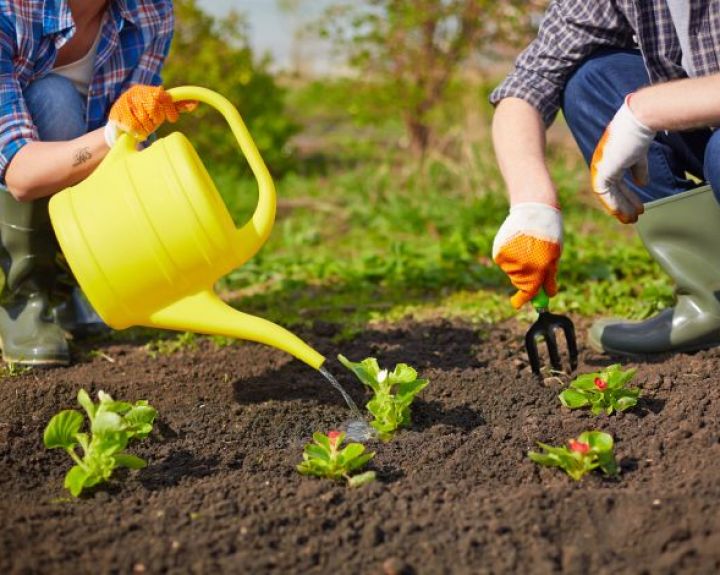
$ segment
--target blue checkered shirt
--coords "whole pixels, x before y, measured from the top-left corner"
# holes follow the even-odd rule
[[[551,123],[560,107],[560,98],[568,77],[579,64],[596,49],[604,47],[628,48],[637,47],[643,56],[651,83],[658,83],[687,76],[682,64],[681,48],[666,0],[553,0],[548,8],[537,37],[519,56],[512,71],[490,96],[491,103],[495,104],[505,97],[516,97],[524,99],[538,109],[547,125]],[[694,75],[700,76],[720,72],[720,0],[692,0],[689,24],[690,58]]]
[[[27,142],[38,140],[38,134],[23,98],[23,90],[32,82],[51,72],[59,49],[75,34],[75,26],[66,0],[0,0],[0,181],[4,181],[4,174],[11,159]],[[111,0],[102,26],[93,75],[88,92],[86,121],[88,131],[101,127],[106,121],[110,106],[121,94],[134,84],[161,84],[160,71],[171,42],[174,22],[172,0]]]

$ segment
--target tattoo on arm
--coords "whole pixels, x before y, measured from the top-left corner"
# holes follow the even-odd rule
[[[73,167],[76,167],[86,162],[92,158],[92,154],[89,147],[84,147],[76,150],[73,155],[74,160]]]

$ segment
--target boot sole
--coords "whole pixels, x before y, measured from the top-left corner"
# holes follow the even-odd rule
[[[26,358],[21,359],[8,357],[3,352],[2,358],[5,363],[28,367],[67,367],[71,363],[69,359],[41,359],[29,360]]]
[[[653,352],[649,351],[645,352],[630,352],[623,350],[608,348],[588,337],[589,346],[596,352],[605,354],[637,359],[641,359],[648,356],[658,356],[676,353],[691,353],[711,349],[720,346],[720,341],[714,343],[710,343],[699,345],[693,345],[680,347],[669,350],[659,351]]]
[[[2,353],[2,358],[5,363],[28,367],[66,367],[70,365],[71,361],[70,357],[64,358],[44,358],[28,359],[27,357],[15,358],[9,356],[5,354],[4,349]],[[0,337],[0,349],[3,348],[3,343]]]

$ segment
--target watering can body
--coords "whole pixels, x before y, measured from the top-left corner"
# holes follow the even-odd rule
[[[251,219],[241,228],[237,228],[211,178],[193,147],[183,134],[175,132],[142,150],[137,149],[135,141],[127,135],[122,136],[95,172],[84,181],[53,196],[49,207],[51,220],[62,251],[80,286],[99,315],[112,328],[121,329],[136,325],[229,336],[261,342],[284,350],[317,369],[325,358],[287,330],[269,321],[235,310],[220,300],[213,290],[215,281],[252,257],[268,238],[275,217],[275,192],[272,180],[239,114],[229,101],[212,91],[194,86],[169,90],[175,100],[196,100],[210,104],[225,116],[258,182],[260,199]]]

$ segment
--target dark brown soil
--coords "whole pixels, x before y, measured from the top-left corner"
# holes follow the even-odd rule
[[[717,573],[720,569],[720,394],[717,375],[720,352],[710,351],[639,363],[636,381],[644,393],[638,409],[606,418],[562,409],[556,396],[562,385],[555,380],[535,381],[521,361],[521,326],[515,323],[481,329],[447,322],[371,330],[339,349],[331,343],[333,326],[320,325],[305,337],[332,358],[339,351],[356,360],[373,354],[386,366],[402,360],[415,366],[432,382],[415,406],[413,426],[388,444],[375,444],[378,481],[355,491],[325,480],[301,477],[294,468],[312,431],[334,429],[350,415],[338,395],[316,372],[278,351],[250,343],[218,348],[205,340],[199,348],[153,359],[140,344],[114,343],[102,348],[109,358],[83,356],[74,367],[3,378],[0,393],[0,573],[463,573]],[[116,475],[112,483],[76,500],[68,499],[61,484],[70,459],[63,453],[42,448],[42,428],[56,411],[75,406],[75,395],[80,387],[128,400],[147,399],[161,412],[155,433],[132,450],[150,461],[146,470]],[[586,429],[603,429],[615,435],[622,474],[617,480],[592,475],[577,484],[557,470],[536,467],[525,455],[537,440],[558,444]],[[365,397],[360,385],[333,360],[328,363],[359,403]],[[609,363],[608,359],[585,351],[580,369],[587,372]]]

